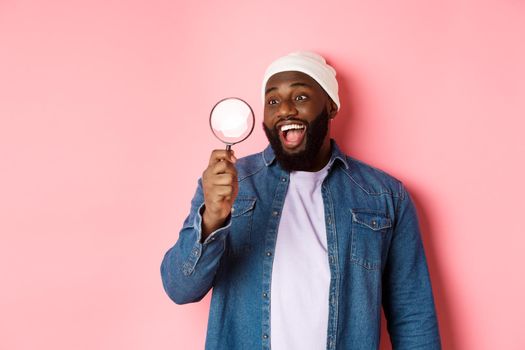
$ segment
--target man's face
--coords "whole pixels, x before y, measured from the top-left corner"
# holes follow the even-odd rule
[[[301,72],[289,71],[273,75],[268,81],[266,87],[263,127],[278,161],[285,170],[311,170],[318,161],[320,148],[329,144],[329,135],[328,130],[329,118],[335,115],[335,106],[321,86],[311,77]]]

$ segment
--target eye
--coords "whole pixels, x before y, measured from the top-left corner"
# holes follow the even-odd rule
[[[305,95],[299,95],[297,96],[296,96],[295,100],[298,101],[306,100],[309,97]]]
[[[274,105],[278,103],[278,101],[276,99],[272,98],[270,98],[267,103],[270,105]]]

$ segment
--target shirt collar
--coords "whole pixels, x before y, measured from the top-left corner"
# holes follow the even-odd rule
[[[336,161],[340,161],[345,168],[345,169],[349,169],[348,162],[346,156],[342,153],[335,140],[331,139],[331,146],[332,152],[331,157],[329,161],[329,169],[331,169]],[[268,145],[262,153],[263,161],[266,166],[270,166],[274,162],[276,157],[271,145]]]

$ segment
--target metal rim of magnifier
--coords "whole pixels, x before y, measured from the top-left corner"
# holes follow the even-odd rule
[[[253,131],[255,124],[255,116],[252,107],[247,102],[240,98],[236,97],[226,97],[217,102],[213,107],[210,113],[209,123],[210,127],[211,130],[215,137],[225,144],[226,144],[226,150],[230,150],[233,145],[241,142],[245,140],[250,136]],[[250,110],[252,117],[252,125],[250,130],[246,135],[245,137],[240,140],[231,143],[223,141],[220,137],[216,134],[211,122],[212,118],[213,112],[217,106],[218,105],[222,102],[226,100],[230,100],[231,99],[235,99],[240,101],[247,105]]]

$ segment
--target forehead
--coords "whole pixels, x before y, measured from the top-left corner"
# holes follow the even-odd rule
[[[283,72],[277,73],[270,77],[267,82],[265,87],[265,91],[277,89],[282,88],[286,88],[297,85],[298,86],[303,86],[305,85],[312,88],[316,90],[324,91],[317,81],[308,75],[304,73],[297,71],[287,71]]]

